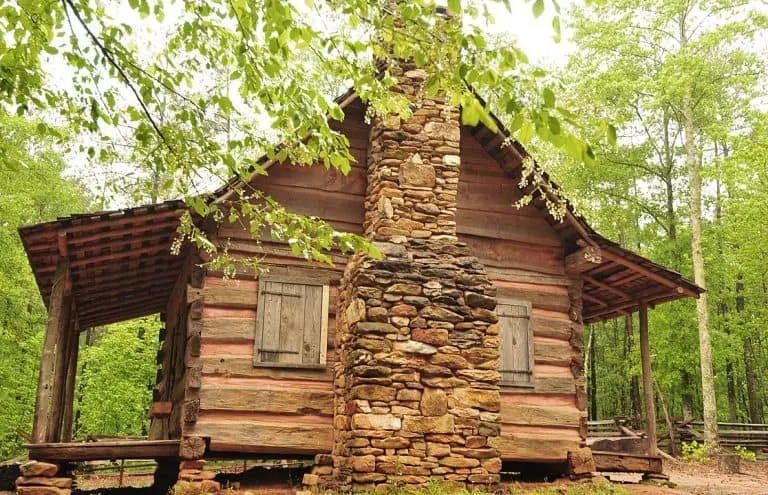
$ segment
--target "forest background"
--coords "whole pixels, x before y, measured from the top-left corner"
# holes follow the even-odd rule
[[[768,117],[767,113],[765,8],[757,3],[661,0],[575,4],[566,9],[538,0],[512,7],[547,19],[543,39],[566,37],[570,54],[554,63],[542,55],[529,62],[525,54],[536,50],[529,37],[513,53],[517,69],[501,64],[495,77],[474,81],[481,93],[486,89],[491,107],[529,148],[575,206],[598,232],[693,279],[691,240],[693,219],[700,219],[718,419],[762,424],[768,405],[768,265]],[[211,189],[230,171],[239,154],[199,153],[216,159],[203,171],[172,164],[174,153],[157,153],[146,116],[153,115],[160,127],[183,114],[185,104],[214,88],[219,100],[187,128],[231,144],[241,129],[221,94],[244,92],[234,76],[238,61],[205,68],[204,84],[163,97],[150,94],[153,105],[145,116],[135,105],[120,105],[121,90],[109,85],[102,96],[109,110],[123,109],[145,127],[115,121],[108,132],[62,117],[65,99],[34,106],[18,100],[6,84],[0,114],[0,398],[0,460],[19,454],[31,425],[39,358],[47,315],[15,229],[70,214],[152,202]],[[75,435],[146,435],[160,322],[156,316],[84,331],[75,402]],[[649,313],[654,378],[672,416],[682,419],[702,418],[703,398],[696,302],[687,299],[658,307]],[[590,326],[586,332],[590,420],[626,416],[639,424],[642,416],[639,349],[632,317]],[[131,0],[127,9],[173,47],[186,25],[158,13],[158,3]],[[89,67],[86,54],[68,64],[54,60],[59,50],[46,44],[50,58],[38,68],[44,80],[77,80]],[[470,47],[490,51],[517,46],[514,15],[506,14],[501,23]],[[356,79],[341,72],[306,83],[329,100]],[[7,28],[22,24],[30,2],[0,3],[0,24]],[[0,50],[0,70],[27,59],[13,54],[13,43],[6,39]],[[512,79],[524,85],[506,89],[530,92],[519,102],[492,91]],[[295,45],[291,57],[312,66],[312,47]],[[692,197],[691,166],[699,171],[701,200]],[[269,78],[300,77],[286,65]],[[267,144],[280,135],[261,128]],[[83,26],[66,35],[87,39]],[[137,28],[133,50],[147,33]],[[463,2],[447,2],[454,10],[469,9]],[[102,28],[97,37],[117,36]],[[89,2],[61,3],[81,7]],[[520,118],[522,107],[533,110]],[[130,73],[138,82],[142,73]]]

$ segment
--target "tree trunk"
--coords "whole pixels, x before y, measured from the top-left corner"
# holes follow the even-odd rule
[[[642,408],[640,395],[639,376],[634,372],[630,378],[630,416],[633,426],[637,427],[641,422]],[[625,316],[625,332],[627,344],[625,357],[628,362],[631,360],[632,352],[634,345],[634,334],[633,319],[631,315]]]
[[[589,349],[589,390],[590,409],[589,414],[592,420],[598,420],[597,401],[597,387],[595,354],[596,354],[595,348],[596,346],[594,334],[596,330],[594,324],[591,329],[588,345]]]
[[[702,248],[701,209],[701,182],[700,167],[697,150],[694,141],[694,118],[690,93],[683,103],[686,160],[691,198],[691,240],[694,283],[706,289],[704,260]],[[710,331],[708,314],[707,293],[703,292],[697,300],[697,312],[699,332],[700,356],[704,420],[704,441],[707,449],[711,452],[716,450],[718,446],[717,414]]]
[[[682,369],[681,374],[682,400],[682,405],[683,421],[687,423],[692,421],[696,418],[695,412],[694,401],[693,386],[694,386],[692,374],[688,370]]]

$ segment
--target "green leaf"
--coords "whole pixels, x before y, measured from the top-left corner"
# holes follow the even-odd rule
[[[536,18],[540,17],[543,13],[545,8],[545,5],[543,0],[535,0],[532,9],[533,14],[535,18]]]
[[[556,103],[554,92],[549,88],[544,88],[542,92],[542,96],[544,101],[544,106],[550,108],[554,108]]]
[[[608,143],[612,146],[616,146],[617,142],[617,131],[614,125],[610,124],[607,127],[607,137]]]
[[[554,16],[552,22],[552,26],[555,33],[554,38],[558,44],[561,40],[561,29],[560,20],[559,16]]]
[[[448,0],[447,3],[448,10],[455,14],[461,13],[461,1],[459,0]]]

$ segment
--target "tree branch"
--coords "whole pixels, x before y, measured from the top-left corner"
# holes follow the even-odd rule
[[[173,148],[167,140],[164,134],[155,121],[131,80],[120,65],[114,59],[111,52],[105,47],[83,19],[80,13],[72,2],[72,0],[62,0],[65,12],[69,6],[78,21],[94,44],[102,53],[111,65],[115,69],[134,95],[143,112],[157,134],[162,140],[169,150],[173,152]]]

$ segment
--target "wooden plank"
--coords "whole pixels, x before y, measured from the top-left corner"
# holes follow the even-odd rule
[[[253,360],[251,356],[208,355],[204,354],[199,358],[204,376],[215,376],[271,378],[277,380],[289,378],[330,382],[333,380],[332,369],[332,361],[323,369],[274,369],[266,367],[253,367]]]
[[[660,457],[598,451],[592,451],[592,456],[598,471],[609,472],[625,472],[648,473],[663,473],[662,461]]]
[[[278,335],[278,344],[276,349],[280,351],[277,356],[277,360],[282,363],[302,363],[305,323],[305,316],[306,286],[292,283],[282,283],[282,291],[280,314],[280,323]],[[319,314],[313,314],[312,318],[319,318]]]
[[[71,443],[45,443],[25,445],[29,452],[29,458],[33,460],[52,461],[79,461],[125,459],[151,459],[167,457],[178,457],[180,440],[142,440],[140,441],[103,442]]]
[[[509,299],[530,301],[533,307],[561,313],[567,313],[570,308],[570,301],[565,287],[534,284],[528,284],[500,281],[494,281],[494,285],[497,290],[497,296],[500,300],[505,298]]]
[[[533,283],[568,287],[573,282],[568,278],[563,276],[551,275],[526,269],[508,268],[497,268],[484,263],[486,266],[486,272],[491,280],[525,283]],[[514,252],[509,254],[514,257]]]
[[[531,319],[533,330],[535,336],[552,338],[564,340],[569,340],[571,336],[572,328],[571,329],[572,322],[569,320],[533,314]]]
[[[58,337],[68,326],[70,317],[69,313],[71,306],[70,297],[66,292],[66,288],[69,269],[67,258],[61,258],[57,264],[48,311],[48,317],[42,352],[40,370],[39,374],[33,423],[32,443],[42,443],[48,438],[48,417],[51,412],[51,398],[53,393],[55,370],[55,348]]]
[[[194,434],[210,438],[210,452],[217,452],[256,453],[264,454],[309,455],[331,452],[333,442],[333,429],[331,424],[301,424],[293,421],[289,423],[276,421],[272,423],[266,423],[244,422],[239,420],[227,421],[212,421],[200,418],[193,428]]]
[[[237,308],[243,308],[256,309],[258,297],[257,292],[248,288],[242,288],[234,285],[229,287],[215,287],[195,288],[190,286],[187,291],[187,301],[190,302],[195,300],[201,298],[205,301],[206,306],[215,306]]]
[[[503,302],[498,304],[496,308],[501,329],[501,364],[500,368],[502,384],[518,386],[523,385],[530,385],[534,382],[533,371],[533,338],[530,326],[530,303]]]
[[[507,214],[473,211],[474,210],[457,209],[456,216],[456,226],[458,234],[466,234],[494,239],[503,239],[529,243],[535,245],[561,247],[562,242],[556,233],[544,218],[535,218],[519,216],[512,214]]]
[[[70,357],[68,363],[67,376],[65,385],[64,406],[64,410],[62,418],[62,431],[61,438],[63,442],[72,442],[73,429],[75,385],[78,368],[79,348],[79,333],[73,328],[71,333],[72,343],[70,349]]]
[[[539,340],[534,340],[534,355],[536,364],[546,364],[560,366],[568,366],[571,361],[571,347],[569,344],[560,342],[543,342]]]
[[[327,169],[321,165],[305,166],[294,166],[287,164],[278,164],[270,169],[269,176],[259,178],[257,187],[261,189],[270,185],[303,187],[323,191],[342,192],[355,196],[365,196],[366,180],[365,162],[358,166],[353,166],[346,177],[337,169]]]
[[[324,321],[327,321],[328,316],[327,311],[323,312],[323,304],[324,286],[304,286],[305,295],[303,313],[303,335],[300,362],[307,364],[312,363],[324,364],[320,357],[320,349],[325,346],[325,342],[322,337],[321,327]]]
[[[270,184],[259,184],[257,188],[277,200],[288,212],[314,216],[327,221],[333,220],[351,224],[362,225],[364,216],[364,197],[353,195],[343,192],[333,192],[301,187]]]
[[[578,449],[581,443],[578,439],[563,438],[556,435],[542,435],[513,433],[506,431],[502,427],[500,452],[502,460],[507,461],[550,462],[562,462],[566,460],[568,451]]]
[[[282,292],[283,284],[278,282],[264,281],[259,300],[259,308],[257,311],[257,326],[256,339],[254,345],[254,356],[253,358],[255,363],[272,362],[279,362],[279,356],[274,352],[267,352],[264,350],[272,350],[279,349],[280,323],[282,297],[278,294]]]
[[[256,330],[256,319],[248,318],[203,318],[201,321],[201,337],[204,339],[222,339],[230,341],[237,340],[250,340],[254,339]]]
[[[328,333],[329,319],[327,316],[329,314],[330,292],[330,288],[327,284],[322,287],[321,302],[321,323],[320,338],[319,361],[320,364],[326,364],[328,357],[327,352],[329,345]],[[338,295],[338,291],[334,291],[334,295]],[[334,302],[334,308],[335,306],[335,300]],[[334,310],[334,316],[335,314],[335,308]]]
[[[277,382],[275,388],[253,388],[240,385],[218,385],[214,386],[208,385],[203,386],[200,391],[200,410],[226,410],[256,412],[292,415],[315,415],[332,416],[334,402],[333,391],[303,390],[285,386],[281,387]]]
[[[575,406],[544,406],[522,405],[514,402],[515,396],[506,395],[502,396],[501,417],[501,422],[505,424],[544,426],[557,426],[578,428],[581,418],[581,413]]]
[[[549,376],[541,376],[538,372],[538,367],[534,367],[536,374],[533,388],[527,388],[505,387],[501,390],[502,394],[519,395],[537,394],[548,395],[575,395],[575,379],[570,376],[557,377]]]

